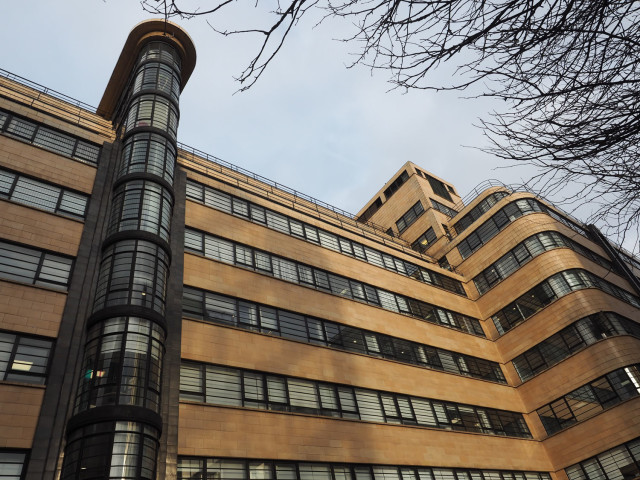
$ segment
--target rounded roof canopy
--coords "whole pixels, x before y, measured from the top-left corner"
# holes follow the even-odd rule
[[[161,19],[150,19],[136,25],[129,34],[106,88],[97,110],[98,115],[110,120],[114,114],[120,97],[127,85],[128,80],[134,67],[141,49],[149,40],[161,40],[168,41],[176,47],[181,57],[182,62],[181,71],[181,89],[185,86],[195,66],[196,60],[196,51],[193,42],[187,33],[175,23]]]

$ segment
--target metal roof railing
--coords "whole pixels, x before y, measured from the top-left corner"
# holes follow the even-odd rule
[[[512,193],[529,193],[533,195],[538,199],[543,201],[573,222],[586,229],[587,224],[567,212],[563,209],[552,203],[540,195],[541,194],[525,184],[515,185],[509,185],[495,179],[489,179],[480,183],[459,202],[453,207],[457,210],[460,211],[476,198],[483,192],[490,188],[497,187],[502,187]]]
[[[112,123],[98,116],[95,107],[8,71],[0,68],[0,95],[19,103],[25,104],[34,109],[59,118],[71,123],[99,134],[107,138],[113,138]]]
[[[512,191],[511,187],[496,179],[490,179],[483,181],[477,185],[458,202],[454,205],[453,209],[459,212],[469,204],[483,192],[488,189],[494,187],[503,187],[508,190]]]
[[[42,85],[15,74],[4,69],[0,68],[0,76],[26,86],[41,93],[45,94],[94,114],[96,113],[96,108],[88,104]]]
[[[179,148],[193,157],[188,159],[209,175],[213,173],[221,174],[238,186],[244,186],[250,189],[259,189],[270,197],[276,197],[288,204],[295,209],[311,213],[318,217],[323,217],[347,230],[355,232],[365,237],[374,239],[378,242],[394,248],[431,263],[435,263],[435,259],[411,249],[409,243],[400,238],[389,236],[382,227],[371,222],[359,222],[353,214],[291,188],[223,160],[182,143],[178,142]]]

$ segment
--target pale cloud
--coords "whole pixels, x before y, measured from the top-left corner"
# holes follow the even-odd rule
[[[390,91],[387,72],[370,72],[366,67],[344,68],[354,47],[331,39],[347,36],[349,25],[331,21],[311,29],[317,19],[309,18],[299,26],[265,75],[249,92],[234,94],[240,86],[232,78],[240,73],[254,52],[260,37],[221,37],[201,19],[178,21],[194,40],[198,57],[196,68],[181,98],[180,141],[351,212],[357,212],[405,161],[412,161],[453,183],[463,195],[483,180],[496,177],[506,183],[520,183],[532,173],[526,168],[493,170],[506,165],[479,150],[465,147],[486,145],[486,140],[473,124],[496,106],[491,100],[464,100],[459,93],[411,92]],[[4,46],[2,68],[97,106],[126,37],[133,26],[149,16],[132,0],[69,0],[62,2],[31,0],[26,2],[5,2],[0,40]],[[260,12],[231,11],[219,22],[257,19]],[[439,81],[451,73],[441,71]]]

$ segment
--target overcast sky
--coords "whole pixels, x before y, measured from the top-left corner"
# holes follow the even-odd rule
[[[525,167],[505,168],[508,164],[474,148],[488,145],[480,130],[472,126],[496,106],[489,100],[463,100],[460,93],[412,92],[389,91],[388,73],[360,67],[347,69],[354,46],[333,40],[348,35],[350,26],[329,20],[315,29],[312,17],[297,27],[274,62],[251,90],[233,95],[240,86],[234,80],[255,53],[260,38],[248,36],[223,37],[213,31],[201,17],[186,21],[176,20],[193,38],[198,56],[195,69],[181,97],[179,141],[355,214],[406,161],[411,161],[454,184],[463,197],[483,180],[498,179],[508,184],[522,184],[533,172]],[[20,2],[3,2],[0,41],[3,47],[0,67],[97,107],[126,37],[136,23],[149,18],[136,0],[27,0]],[[221,26],[258,14],[244,8],[242,18],[237,11],[218,21]]]

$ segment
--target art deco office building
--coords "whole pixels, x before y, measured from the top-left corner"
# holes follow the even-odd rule
[[[0,480],[178,479],[423,480],[630,480],[640,475],[640,262],[601,235],[534,194],[488,183],[463,199],[454,186],[412,163],[406,163],[355,216],[178,143],[179,97],[195,65],[195,49],[187,34],[176,25],[150,20],[133,28],[97,110],[2,70],[0,84]]]

